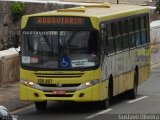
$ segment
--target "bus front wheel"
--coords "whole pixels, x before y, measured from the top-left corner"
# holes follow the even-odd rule
[[[111,95],[110,97],[111,93],[111,91],[110,93],[111,89],[112,88],[108,87],[108,98],[104,99],[105,100],[100,101],[100,109],[105,109],[109,108],[110,99]]]
[[[38,112],[39,111],[44,111],[45,110],[47,105],[47,101],[43,101],[41,102],[35,102],[35,106]]]
[[[100,109],[107,109],[109,106],[109,100],[107,99],[100,101]]]

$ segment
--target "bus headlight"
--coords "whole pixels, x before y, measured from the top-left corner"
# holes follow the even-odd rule
[[[20,79],[20,83],[25,85],[28,86],[33,86],[34,84],[35,83],[28,80]]]
[[[86,82],[85,85],[87,87],[91,86],[91,83],[90,82]]]
[[[84,83],[83,83],[78,87],[81,89],[83,89],[94,86],[95,85],[100,83],[100,80],[91,80],[89,81],[88,81]]]
[[[32,86],[35,84],[32,82],[28,82],[29,85]]]

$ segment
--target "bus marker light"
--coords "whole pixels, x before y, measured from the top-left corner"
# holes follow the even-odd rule
[[[23,83],[26,85],[28,85],[28,82],[26,81]]]

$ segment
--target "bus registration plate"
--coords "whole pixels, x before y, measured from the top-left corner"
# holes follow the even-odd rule
[[[62,95],[66,94],[64,90],[54,90],[52,93],[52,94],[57,95]]]

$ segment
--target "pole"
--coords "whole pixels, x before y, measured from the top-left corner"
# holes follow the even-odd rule
[[[117,4],[119,4],[119,0],[117,0]]]

